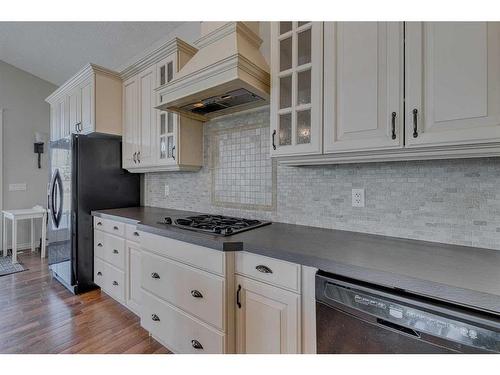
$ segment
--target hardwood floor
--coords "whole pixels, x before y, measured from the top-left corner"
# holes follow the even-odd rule
[[[92,291],[78,296],[72,294],[50,276],[46,259],[40,260],[39,253],[33,254],[26,252],[20,254],[19,259],[29,270],[19,273],[0,277],[0,353],[131,353],[170,353],[166,348],[149,336],[148,332],[140,327],[140,322],[137,316],[99,290]]]

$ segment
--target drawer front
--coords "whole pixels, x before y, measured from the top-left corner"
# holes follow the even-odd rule
[[[170,305],[147,292],[144,292],[141,320],[141,325],[153,335],[159,339],[171,350],[178,353],[187,354],[196,354],[200,353],[213,354],[220,354],[224,353],[224,334],[221,333],[188,316],[180,310]]]
[[[237,273],[243,275],[266,282],[270,284],[285,288],[298,292],[300,292],[300,265],[250,253],[244,252],[238,252],[236,255],[235,268]]]
[[[96,257],[94,259],[94,283],[102,288],[104,288],[106,284],[106,277],[107,273],[105,269],[105,263],[100,259]]]
[[[157,254],[171,258],[195,267],[201,269],[221,275],[224,275],[224,253],[220,251],[164,237],[140,231],[141,241],[141,248]]]
[[[135,225],[127,224],[126,223],[125,230],[125,235],[126,239],[133,242],[140,243],[140,233],[137,229]]]
[[[107,219],[97,218],[99,217],[94,217],[94,228],[97,229],[119,236],[124,237],[125,235],[125,224],[123,223]]]
[[[104,290],[113,298],[123,303],[125,300],[125,277],[124,272],[117,269],[108,264],[104,264],[106,274],[105,277],[105,283]]]
[[[142,253],[142,287],[146,290],[189,313],[195,316],[201,320],[212,325],[218,329],[224,331],[225,282],[223,278],[191,267],[175,261],[146,252]]]
[[[95,230],[94,233],[94,255],[105,261],[110,263],[116,267],[123,271],[125,268],[125,239],[118,237],[114,236],[110,234]]]

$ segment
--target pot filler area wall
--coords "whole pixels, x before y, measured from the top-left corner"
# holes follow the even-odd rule
[[[174,172],[150,173],[145,175],[145,205],[264,219],[275,221],[438,242],[496,249],[500,249],[500,159],[492,158],[353,164],[306,167],[294,167],[280,166],[270,158],[269,108],[261,109],[217,119],[204,124],[204,167],[198,172]],[[365,208],[352,207],[351,192],[353,188],[365,188]]]

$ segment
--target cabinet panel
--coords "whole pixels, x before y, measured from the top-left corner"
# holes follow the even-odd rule
[[[323,58],[322,54],[323,42],[323,22],[289,22],[290,29],[281,27],[279,22],[272,22],[271,27],[271,138],[271,156],[318,154],[322,152],[322,90]]]
[[[141,250],[137,247],[127,242],[127,273],[126,304],[139,315],[140,309],[142,299],[141,278],[141,270],[142,254]]]
[[[241,306],[236,308],[236,337],[237,353],[258,354],[279,354],[283,353],[294,354],[300,353],[300,295],[242,277],[236,276],[236,285],[239,300]]]
[[[155,144],[156,119],[155,98],[155,91],[154,93],[156,79],[155,76],[155,66],[140,73],[138,77],[139,99],[139,129],[138,129],[140,141],[137,159],[140,166],[148,165],[152,164],[153,152],[153,147]]]
[[[81,91],[79,87],[71,91],[68,96],[69,128],[72,133],[79,133],[79,127],[81,124]]]
[[[484,143],[500,141],[500,108],[497,104],[500,100],[500,23],[474,22],[428,22],[424,23],[407,23],[406,76],[407,87],[406,130],[407,146],[446,145]]]
[[[81,132],[85,134],[93,133],[94,129],[93,114],[94,110],[93,97],[93,92],[94,92],[92,79],[81,86]]]
[[[138,132],[138,90],[137,77],[135,76],[124,82],[123,87],[123,130],[122,147],[123,167],[128,168],[132,167],[137,163],[136,160]]]
[[[324,145],[325,153],[368,150],[375,149],[398,148],[403,146],[402,116],[403,100],[402,79],[403,23],[371,22],[326,22],[325,27],[325,95],[324,99],[325,117],[324,122],[325,134]]]

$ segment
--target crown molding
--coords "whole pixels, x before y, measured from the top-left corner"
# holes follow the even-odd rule
[[[245,37],[252,45],[258,49],[262,43],[262,39],[252,30],[243,22],[239,21],[237,22],[230,22],[226,23],[220,27],[205,35],[200,38],[194,42],[195,46],[199,49],[205,48],[205,47],[222,39],[228,35],[236,33],[237,35],[241,35]]]

